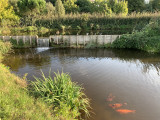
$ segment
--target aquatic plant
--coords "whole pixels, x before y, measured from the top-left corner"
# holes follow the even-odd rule
[[[67,113],[67,111],[70,111],[71,114],[70,114],[72,118],[77,118],[81,116],[81,114],[79,113],[83,112],[88,116],[89,116],[89,112],[88,108],[90,108],[89,101],[89,100],[84,93],[82,87],[71,81],[71,78],[69,74],[65,73],[62,72],[61,75],[58,71],[58,73],[55,73],[55,76],[53,80],[50,74],[47,78],[42,71],[42,78],[39,78],[35,77],[35,80],[37,81],[31,82],[30,88],[31,87],[30,92],[31,90],[31,94],[33,94],[36,98],[40,98],[50,105],[52,105],[55,112],[58,111],[57,113]],[[65,108],[63,107],[66,106]]]

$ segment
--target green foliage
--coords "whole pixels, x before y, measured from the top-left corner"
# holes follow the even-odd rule
[[[90,0],[77,0],[77,2],[76,3],[79,8],[79,11],[82,13],[87,13],[91,12],[91,4]]]
[[[57,16],[60,17],[64,16],[65,14],[65,9],[63,5],[61,0],[57,0],[55,4],[55,11]]]
[[[74,3],[78,0],[67,0],[65,1],[64,2],[64,6],[67,13],[77,13],[79,11],[79,7]]]
[[[48,2],[46,4],[46,8],[47,14],[51,16],[54,15],[55,15],[55,8],[52,3]]]
[[[8,0],[10,6],[13,6],[13,9],[15,12],[17,14],[19,10],[18,7],[17,2],[19,1],[17,0]]]
[[[75,14],[71,15],[66,15],[62,17],[55,17],[51,19],[50,18],[46,19],[41,19],[37,21],[36,22],[36,26],[42,26],[48,28],[55,29],[59,29],[60,24],[61,25],[66,26],[71,26],[72,29],[77,29],[77,26],[79,26],[83,29],[95,29],[95,26],[98,24],[101,30],[108,30],[112,31],[117,30],[126,31],[122,33],[130,33],[135,29],[141,29],[146,25],[147,25],[152,18],[159,17],[159,14],[152,14],[154,15],[149,14],[143,15],[144,14],[139,14],[127,16],[122,15],[116,16],[111,16],[96,14]],[[92,22],[92,26],[91,28],[91,24]]]
[[[8,0],[1,0],[0,3],[0,25],[3,26],[8,26],[13,24],[19,20],[19,17],[15,15],[14,10],[13,12],[13,7],[9,6],[8,4]]]
[[[23,29],[25,32],[37,31],[37,27],[33,26],[28,26]]]
[[[128,1],[128,5],[129,13],[136,12],[140,12],[144,10],[145,4],[144,0],[126,0]]]
[[[36,47],[36,41],[34,40],[32,40],[31,44],[30,41],[25,41],[25,44],[24,42],[21,38],[18,42],[17,44],[17,40],[13,39],[10,39],[11,45],[12,43],[13,48],[31,48]]]
[[[151,0],[149,4],[150,4],[150,8],[152,12],[155,11],[159,11],[160,9],[160,0]]]
[[[144,28],[144,29],[140,31],[136,31],[131,34],[122,35],[120,38],[113,42],[113,44],[111,46],[114,48],[129,48],[143,50],[149,52],[160,52],[160,34],[159,36],[160,28],[160,24],[159,20],[155,20],[151,22]]]
[[[116,14],[121,14],[125,16],[128,14],[128,2],[127,2],[124,0],[119,0],[121,1],[115,0],[115,2],[113,8],[113,12]]]
[[[40,13],[40,12],[44,11],[45,5],[46,4],[45,0],[20,0],[18,1],[18,5],[20,12],[20,14],[24,15],[28,15],[33,13],[32,12],[36,13]]]
[[[7,53],[11,50],[12,45],[8,42],[4,42],[0,40],[0,53],[4,54],[3,55]]]
[[[107,15],[111,15],[112,14],[112,10],[108,7],[108,2],[103,0],[95,0],[92,4],[92,8],[91,6],[92,10],[93,13],[98,13]]]
[[[89,115],[89,110],[88,112],[89,105],[89,101],[86,97],[82,90],[82,88],[75,83],[71,81],[71,79],[69,75],[64,73],[55,73],[54,81],[51,77],[52,76],[47,77],[46,78],[42,72],[42,75],[43,79],[35,77],[36,81],[31,83],[31,93],[37,98],[41,98],[48,104],[53,106],[54,110],[64,114],[69,112],[72,118],[75,118],[73,119],[80,117],[80,112],[82,112],[82,111],[88,115]],[[65,115],[65,117],[67,116],[69,115]],[[68,119],[70,118],[65,118]],[[63,104],[62,102],[63,100]],[[66,108],[68,109],[65,109]]]

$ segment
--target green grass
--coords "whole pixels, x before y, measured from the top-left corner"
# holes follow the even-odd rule
[[[55,73],[55,76],[53,80],[51,76],[45,77],[45,76],[42,71],[42,79],[38,78],[35,77],[36,81],[31,84],[30,88],[31,88],[30,90],[32,94],[33,95],[37,98],[41,98],[44,101],[50,105],[52,105],[54,110],[57,115],[61,114],[67,118],[69,120],[72,118],[77,119],[81,117],[81,113],[85,113],[88,117],[89,115],[88,107],[90,109],[89,100],[86,96],[83,91],[83,88],[71,81],[71,79],[70,75],[62,72],[61,74],[59,73]],[[71,114],[66,114],[69,112]]]
[[[13,74],[10,73],[10,70],[2,64],[0,64],[0,87],[0,110],[0,119],[7,120],[29,120],[27,119],[36,120],[53,120],[54,118],[53,114],[52,109],[49,105],[45,104],[42,100],[38,99],[34,99],[36,98],[30,96],[26,88],[27,84],[25,80],[21,79]]]

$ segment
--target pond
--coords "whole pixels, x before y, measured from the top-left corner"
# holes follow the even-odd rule
[[[34,80],[33,75],[39,77],[40,77],[40,69],[44,72],[47,77],[50,69],[55,72],[60,71],[68,72],[71,76],[73,81],[77,82],[85,88],[85,92],[91,100],[92,112],[94,112],[89,120],[158,120],[160,117],[160,70],[160,54],[149,54],[145,52],[132,50],[98,49],[59,49],[39,48],[34,49],[15,49],[13,53],[6,57],[4,63],[5,64],[10,67],[12,71],[22,77],[26,73],[28,73],[27,80]],[[121,114],[115,111],[118,109],[122,109],[133,110],[130,114]],[[120,107],[115,109],[109,104],[118,104],[123,107]],[[111,99],[108,98],[111,97]]]

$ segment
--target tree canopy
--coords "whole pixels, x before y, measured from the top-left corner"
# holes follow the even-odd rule
[[[18,6],[21,13],[22,14],[24,15],[29,14],[32,12],[40,13],[40,12],[44,10],[46,4],[45,0],[19,0],[18,2]]]
[[[56,15],[60,16],[58,17],[65,15],[65,9],[61,0],[57,0],[55,4],[55,9]]]
[[[140,12],[144,10],[145,4],[145,0],[126,0],[128,1],[128,5],[129,13],[134,12]]]
[[[2,24],[2,20],[14,20],[12,21],[17,20],[19,19],[18,16],[16,16],[14,12],[13,7],[10,7],[8,3],[8,0],[1,0],[0,3],[0,24]]]

